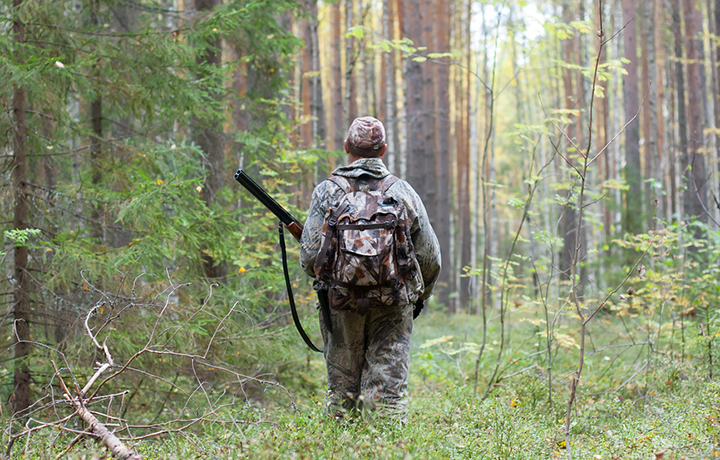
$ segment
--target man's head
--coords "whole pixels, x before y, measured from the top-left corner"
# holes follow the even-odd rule
[[[345,144],[346,151],[354,157],[363,158],[369,158],[380,157],[386,152],[386,138],[384,126],[378,119],[369,116],[354,119],[350,127]]]

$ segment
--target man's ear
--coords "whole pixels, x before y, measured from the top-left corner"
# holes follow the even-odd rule
[[[348,141],[346,139],[344,142],[344,146],[345,152],[349,154],[350,153]]]
[[[383,157],[387,150],[387,144],[385,144],[381,149],[379,154],[378,156],[379,158]]]

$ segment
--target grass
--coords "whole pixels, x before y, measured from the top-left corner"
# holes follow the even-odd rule
[[[512,459],[567,458],[562,429],[570,374],[574,369],[573,323],[570,318],[556,328],[563,336],[556,337],[553,401],[550,405],[541,336],[533,320],[538,312],[516,310],[508,317],[509,336],[499,362],[508,368],[499,384],[486,399],[480,399],[484,381],[491,373],[499,350],[498,330],[490,328],[488,349],[481,363],[480,392],[473,390],[474,368],[482,328],[476,317],[425,314],[416,322],[411,367],[411,400],[408,424],[367,418],[350,423],[327,420],[322,412],[324,368],[321,356],[298,350],[297,365],[304,370],[278,376],[296,401],[294,409],[281,395],[271,396],[259,406],[254,400],[224,409],[236,424],[206,422],[189,430],[135,443],[138,451],[147,459],[277,459]],[[680,358],[677,339],[668,333],[654,343],[652,354],[646,346],[607,346],[638,343],[645,332],[627,325],[633,321],[604,315],[591,335],[593,344],[574,413],[570,449],[575,459],[720,459],[720,383],[708,379],[707,366],[700,351],[693,358],[693,344],[688,342],[684,360]],[[74,436],[47,428],[33,437],[24,456],[19,442],[13,449],[13,458],[53,459]],[[107,457],[105,450],[91,440],[77,446],[63,458],[76,460]],[[127,412],[126,419],[137,419],[143,414]]]

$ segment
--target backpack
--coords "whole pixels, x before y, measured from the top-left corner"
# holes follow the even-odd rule
[[[380,180],[364,175],[354,180],[338,175],[328,179],[345,191],[345,195],[326,213],[319,253],[315,263],[316,280],[327,287],[329,306],[337,310],[355,310],[364,315],[369,308],[405,305],[410,302],[410,295],[407,281],[417,273],[417,264],[410,232],[410,224],[407,211],[403,203],[386,194],[388,189],[399,179],[391,174]]]

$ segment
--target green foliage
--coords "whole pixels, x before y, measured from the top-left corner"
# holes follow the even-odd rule
[[[34,310],[33,339],[48,346],[35,348],[31,364],[38,406],[33,420],[54,420],[71,412],[67,405],[44,406],[58,390],[50,359],[61,363],[63,379],[87,383],[102,355],[86,335],[85,322],[97,341],[108,345],[120,374],[100,387],[100,395],[112,395],[91,406],[133,424],[131,436],[147,434],[159,426],[182,428],[189,419],[198,421],[181,432],[139,442],[139,450],[148,457],[185,458],[190,456],[267,458],[290,457],[300,452],[310,458],[551,458],[563,456],[560,430],[568,394],[567,377],[575,372],[580,339],[577,315],[569,308],[566,279],[558,283],[556,255],[564,240],[538,223],[555,207],[577,206],[577,183],[538,169],[535,146],[549,142],[555,148],[550,122],[566,125],[584,114],[580,109],[550,109],[551,119],[510,120],[506,101],[496,92],[498,122],[513,127],[497,144],[513,154],[497,155],[498,179],[484,183],[497,196],[499,220],[513,227],[528,199],[526,186],[548,186],[552,192],[529,213],[530,236],[520,235],[516,252],[490,257],[488,325],[481,324],[480,315],[446,315],[426,310],[416,323],[412,363],[410,424],[403,426],[369,417],[354,424],[336,424],[322,417],[325,372],[322,358],[305,350],[289,320],[276,247],[276,220],[229,179],[238,162],[302,221],[294,186],[298,178],[335,154],[316,149],[295,150],[290,142],[288,75],[301,42],[289,32],[285,17],[302,14],[296,1],[229,1],[189,23],[155,5],[137,1],[132,30],[120,30],[113,18],[126,2],[103,2],[92,13],[87,2],[26,2],[18,13],[27,22],[29,41],[18,46],[8,34],[0,36],[0,100],[9,107],[14,84],[26,88],[31,109],[29,120],[31,229],[10,228],[12,205],[9,172],[2,190],[3,231],[8,244],[30,247]],[[699,222],[626,238],[615,233],[594,256],[609,268],[580,299],[582,312],[602,308],[589,326],[587,351],[572,432],[575,452],[606,458],[647,458],[663,449],[678,455],[715,456],[720,438],[716,401],[718,364],[720,234]],[[216,129],[240,119],[244,128],[225,133],[227,181],[206,201],[207,157],[192,140],[197,127]],[[545,25],[548,32],[518,59],[545,68],[555,42],[593,31],[588,22]],[[314,295],[305,276],[293,265],[292,280],[305,325],[319,343]],[[57,456],[75,435],[40,430],[32,435],[28,456]],[[419,62],[453,57],[401,39],[370,45],[384,52],[397,50]],[[532,92],[548,82],[546,75],[519,72],[507,83]],[[97,139],[90,122],[89,103],[102,98],[102,139]],[[204,62],[217,48],[220,36],[236,54],[216,66]],[[600,82],[623,73],[623,59],[610,59],[598,69]],[[628,186],[611,179],[586,193],[591,200]],[[567,69],[588,79],[593,67],[558,62],[547,75]],[[12,368],[0,368],[0,397],[10,400]],[[219,279],[207,279],[202,271],[208,258],[228,272]],[[0,358],[8,363],[12,334],[6,321]],[[98,449],[91,444],[77,446],[67,458],[79,458]],[[14,12],[5,0],[1,27],[9,31]],[[370,29],[359,27],[349,30],[347,37],[364,41]],[[512,184],[503,177],[512,168],[527,171]],[[8,111],[0,117],[0,129],[10,133],[12,120]],[[247,83],[241,91],[231,83],[238,76]],[[496,49],[499,69],[510,65]],[[498,322],[497,297],[506,300]],[[600,218],[588,212],[588,221],[596,228]],[[39,172],[55,170],[54,181]],[[297,247],[291,246],[291,260],[297,260]],[[544,113],[530,103],[528,112]],[[10,135],[0,145],[9,150]],[[621,286],[606,302],[604,295]],[[620,260],[618,250],[633,257]]]
[[[481,400],[461,378],[460,370],[474,359],[474,351],[462,357],[460,350],[473,347],[461,337],[476,333],[479,322],[438,313],[423,314],[416,322],[410,381],[411,402],[408,424],[367,416],[352,423],[335,422],[322,415],[324,391],[320,384],[304,390],[301,382],[322,382],[324,369],[320,355],[307,356],[295,351],[291,359],[307,361],[302,376],[289,387],[292,403],[284,393],[267,391],[266,396],[276,404],[270,408],[256,407],[232,391],[221,392],[217,380],[207,380],[206,394],[183,409],[181,404],[188,396],[171,390],[172,384],[182,388],[194,379],[189,374],[169,378],[164,390],[153,396],[143,382],[138,388],[128,388],[136,393],[124,417],[135,423],[151,423],[182,416],[208,415],[208,419],[183,430],[136,442],[138,452],[148,458],[185,458],[199,454],[209,458],[247,458],[260,459],[289,458],[301,451],[305,458],[381,458],[396,459],[413,458],[444,459],[507,458],[517,459],[562,458],[566,455],[561,427],[565,406],[560,396],[551,406],[547,400],[547,382],[536,365],[502,381],[489,398]],[[611,347],[589,358],[591,368],[607,363],[601,384],[593,375],[585,378],[589,391],[578,400],[572,440],[573,453],[581,458],[651,458],[659,451],[673,457],[713,458],[720,447],[720,425],[717,412],[717,383],[704,381],[692,362],[670,364],[671,355],[656,355],[654,363],[646,369],[641,377],[619,390],[613,390],[635,366],[635,358],[624,352],[610,362],[602,359],[602,353],[610,353]],[[28,455],[56,455],[71,442],[75,434],[40,430],[33,435]],[[100,451],[96,443],[79,443],[64,458],[79,459]],[[528,322],[514,322],[512,340],[520,340],[534,329]],[[607,317],[606,331],[611,334],[624,329],[620,318]],[[557,370],[572,368],[572,357],[558,352]],[[562,371],[554,387],[562,397],[567,390]],[[174,376],[172,364],[168,364],[168,376]],[[431,362],[434,370],[428,374],[426,364]],[[133,433],[136,438],[142,430],[134,427]],[[209,412],[208,399],[216,410]]]
[[[289,152],[289,131],[293,129],[284,112],[289,104],[287,74],[301,43],[281,21],[301,13],[297,1],[229,2],[188,22],[184,16],[153,3],[25,2],[20,13],[26,23],[28,41],[19,46],[8,33],[0,37],[0,100],[9,107],[14,84],[25,88],[28,100],[28,150],[40,154],[28,156],[32,229],[10,228],[13,202],[9,179],[2,189],[1,214],[7,243],[29,247],[33,283],[32,301],[38,325],[33,324],[33,339],[51,348],[34,347],[31,364],[32,379],[40,385],[51,380],[50,359],[73,362],[72,371],[80,382],[89,378],[95,358],[83,325],[85,318],[100,342],[106,339],[118,363],[149,347],[133,362],[142,372],[127,371],[103,390],[148,394],[140,404],[168,408],[197,388],[192,357],[203,356],[206,376],[220,387],[254,395],[264,384],[246,385],[238,375],[251,379],[270,371],[278,380],[295,378],[295,366],[288,366],[288,350],[299,345],[286,317],[287,306],[276,244],[276,222],[257,204],[246,199],[240,187],[231,181],[234,158],[219,166],[227,169],[226,179],[209,203],[204,194],[208,169],[206,153],[191,140],[199,127],[218,128],[230,118],[229,104],[244,114],[246,129],[231,132],[246,168],[260,167],[276,176],[262,184],[282,202],[288,203],[287,183],[302,166],[319,158],[318,152]],[[221,36],[242,55],[216,66],[206,60]],[[295,265],[299,305],[312,311],[312,291]],[[223,279],[207,280],[202,270],[208,257],[228,271]],[[102,138],[98,138],[88,110],[92,101],[100,101]],[[8,402],[12,387],[12,372],[1,374],[0,393]],[[241,71],[249,82],[242,95],[229,83]],[[7,320],[2,341],[3,361],[12,354]],[[6,112],[0,119],[0,129],[9,133],[12,121]],[[10,30],[13,13],[0,17],[0,28]],[[0,148],[9,149],[12,136],[4,136]],[[36,386],[33,397],[42,398],[44,390]],[[258,367],[258,362],[273,362],[271,369]],[[297,260],[297,248],[291,248],[290,260]],[[209,362],[226,370],[211,372]],[[160,348],[173,351],[167,355],[156,355]],[[8,0],[1,7],[10,13]]]
[[[363,39],[366,29],[369,30],[367,27],[361,26],[354,26],[349,28],[345,34],[346,38],[350,38]]]
[[[4,233],[5,238],[9,240],[15,247],[19,247],[28,245],[28,242],[31,238],[36,237],[41,234],[41,230],[37,229],[13,229],[7,230]]]

